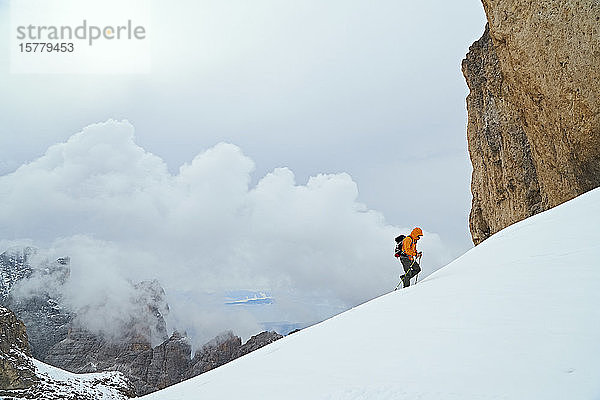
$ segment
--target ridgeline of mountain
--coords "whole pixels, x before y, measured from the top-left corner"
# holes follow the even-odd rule
[[[195,353],[183,378],[188,379],[196,376],[225,364],[282,338],[284,336],[272,331],[270,332],[263,332],[250,338],[244,345],[241,339],[230,332],[227,332],[218,336],[206,344]]]
[[[600,185],[600,3],[594,0],[569,1],[565,0],[482,0],[488,22],[483,36],[471,46],[461,67],[471,93],[467,97],[468,120],[467,137],[473,170],[471,188],[473,197],[469,223],[473,241],[476,245],[508,225],[558,205]]]
[[[96,335],[84,330],[72,330],[66,339],[53,346],[45,361],[49,364],[76,373],[88,373],[102,371],[120,371],[133,383],[137,396],[154,392],[216,368],[252,351],[277,340],[283,337],[275,332],[264,332],[251,338],[243,346],[241,339],[230,332],[218,336],[205,345],[192,356],[192,349],[187,337],[177,332],[158,346],[154,347],[141,337],[112,339]]]
[[[253,337],[243,344],[240,338],[228,332],[218,336],[206,344],[192,356],[192,349],[187,337],[176,332],[168,338],[164,317],[169,311],[164,290],[157,281],[145,281],[132,285],[134,311],[127,322],[116,335],[92,332],[85,328],[85,322],[63,302],[61,289],[70,276],[69,258],[63,258],[33,266],[31,260],[37,254],[34,248],[10,249],[0,256],[0,305],[10,308],[24,322],[29,334],[24,337],[25,327],[19,341],[27,343],[27,350],[25,354],[52,366],[77,374],[84,374],[108,371],[119,371],[133,386],[132,391],[139,396],[156,391],[213,369],[283,337],[275,332],[264,332]],[[17,382],[28,382],[17,376],[13,378]],[[0,388],[10,388],[0,381]]]

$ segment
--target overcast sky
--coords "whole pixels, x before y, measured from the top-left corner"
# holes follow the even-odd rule
[[[320,246],[325,242],[334,252],[344,253],[343,239],[353,247],[366,247],[347,267],[357,280],[344,281],[328,298],[345,306],[379,293],[385,279],[395,279],[394,260],[376,259],[386,265],[372,280],[359,272],[374,254],[381,252],[389,259],[395,233],[418,225],[431,234],[430,268],[438,267],[471,247],[467,221],[471,198],[469,186],[471,169],[466,145],[466,86],[459,67],[471,43],[482,35],[486,18],[478,1],[321,1],[240,0],[200,1],[179,0],[151,6],[152,73],[135,75],[10,75],[8,56],[0,57],[0,190],[3,245],[22,238],[56,250],[68,242],[97,241],[148,256],[162,243],[167,258],[177,253],[190,256],[180,262],[190,268],[190,257],[202,264],[231,262],[213,247],[209,259],[182,251],[182,243],[192,247],[200,237],[193,234],[202,227],[210,230],[206,237],[221,241],[229,235],[235,240],[229,249],[242,250],[238,243],[261,248],[245,261],[259,269],[258,279],[243,277],[235,288],[216,283],[224,277],[206,272],[203,283],[215,279],[215,290],[293,288],[317,293],[323,289],[306,271],[321,277],[320,269],[337,262]],[[284,224],[299,230],[290,241],[324,253],[307,257],[312,266],[299,275],[298,259],[285,267],[286,274],[273,273],[273,263],[282,263],[280,250],[266,257],[267,245],[287,247],[286,234],[268,227]],[[211,180],[230,182],[222,195],[201,193],[181,182],[194,177],[210,185]],[[8,1],[0,0],[1,52],[8,54]],[[107,228],[109,220],[137,214],[138,227],[125,229]],[[200,202],[208,196],[209,204],[201,212],[191,208],[187,219],[168,208],[186,209],[188,200]],[[104,143],[113,153],[89,156],[97,143]],[[305,210],[311,204],[331,211],[324,218]],[[163,236],[148,238],[158,222],[168,225]],[[361,280],[369,283],[359,294],[346,292]],[[121,185],[137,186],[145,194],[130,195]],[[320,227],[313,233],[300,219],[301,215]],[[309,242],[315,236],[325,241],[315,247]],[[158,265],[165,262],[162,255],[151,260]],[[88,199],[95,192],[105,203]],[[341,272],[322,279],[340,280]],[[98,124],[86,132],[77,136],[87,125]],[[181,232],[169,225],[183,223]],[[343,236],[354,229],[362,234]],[[241,205],[251,210],[239,215]],[[123,207],[129,198],[135,207]],[[302,190],[315,196],[303,197]],[[175,279],[165,285],[178,285]]]

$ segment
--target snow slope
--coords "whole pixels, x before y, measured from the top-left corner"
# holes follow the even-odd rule
[[[600,399],[600,190],[596,189],[558,207],[506,228],[415,286],[387,294],[319,324],[289,336],[213,371],[147,396],[146,400],[231,399],[414,399],[427,400],[458,399]],[[390,289],[396,284],[390,276]]]
[[[0,399],[15,400],[27,400],[31,399],[44,400],[127,400],[134,390],[131,385],[119,371],[82,374],[74,374],[49,365],[35,359],[31,359],[35,367],[36,373],[40,382],[28,389],[22,390],[1,391]]]

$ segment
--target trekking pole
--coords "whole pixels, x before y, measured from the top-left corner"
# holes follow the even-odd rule
[[[404,276],[406,276],[411,269],[416,259],[415,257],[412,262],[408,269],[406,271],[405,269],[405,274],[401,275],[401,277]],[[400,281],[395,288],[394,291],[397,290],[401,283],[402,285],[404,280],[404,279],[401,278]]]
[[[416,257],[414,257],[412,262],[406,273],[407,274],[411,271],[413,266],[416,261]],[[410,278],[409,280],[409,285],[410,283]],[[415,283],[416,285],[416,280]]]
[[[419,265],[422,266],[421,259],[422,259],[422,253],[419,257]],[[416,285],[418,281],[418,277],[420,272],[418,273],[417,273],[415,281],[415,283]],[[421,271],[422,269],[422,268],[421,266]]]

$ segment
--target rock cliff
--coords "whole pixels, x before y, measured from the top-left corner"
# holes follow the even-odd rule
[[[135,310],[117,335],[89,331],[74,311],[64,305],[61,296],[61,288],[70,275],[69,258],[63,258],[32,267],[31,259],[37,252],[32,248],[10,250],[0,255],[0,304],[11,308],[25,323],[29,335],[24,337],[28,358],[31,344],[33,357],[50,365],[77,374],[86,374],[107,371],[118,371],[122,375],[134,394],[143,395],[161,389],[210,370],[283,337],[274,332],[264,332],[253,337],[243,345],[241,339],[230,332],[220,335],[205,345],[192,356],[192,350],[187,337],[176,332],[168,338],[164,317],[169,311],[164,290],[157,281],[145,281],[132,285],[132,298],[128,308]],[[111,375],[109,381],[121,382],[117,375]],[[34,399],[36,391],[31,391]]]
[[[117,341],[99,336],[83,330],[72,330],[66,338],[51,348],[47,358],[48,363],[74,373],[87,373],[103,371],[119,371],[132,382],[138,396],[154,392],[211,370],[273,342],[283,337],[275,332],[264,332],[253,337],[243,344],[240,338],[229,331],[220,335],[203,346],[192,356],[192,350],[187,337],[176,332],[166,341],[155,347],[142,338],[123,338]]]
[[[11,310],[0,307],[0,389],[7,390],[22,389],[26,389],[35,384],[38,380],[35,373],[35,368],[30,358],[31,355],[28,342],[26,330],[24,325],[15,315]]]
[[[0,398],[7,399],[65,400],[69,399],[86,400],[124,400],[135,395],[133,387],[123,374],[116,372],[107,372],[98,374],[76,375],[51,367],[32,358],[30,350],[25,326],[12,311],[0,306]]]
[[[263,332],[250,338],[244,345],[241,339],[230,332],[223,333],[206,344],[196,352],[185,375],[186,379],[193,377],[225,364],[284,337],[275,332]]]
[[[31,258],[35,256],[37,252],[34,248],[29,247],[22,249],[12,249],[0,254],[0,282],[4,282],[4,286],[0,283],[0,304],[10,308],[27,326],[29,343],[33,357],[43,361],[49,348],[65,338],[74,315],[62,305],[62,296],[58,288],[65,283],[70,274],[69,258],[61,258],[52,262],[45,262],[35,268],[30,264]],[[16,291],[19,295],[13,296]]]
[[[239,357],[248,354],[265,346],[279,339],[283,338],[283,336],[273,331],[266,331],[268,332],[263,332],[251,337],[246,343],[239,348],[237,355]]]
[[[471,188],[473,197],[469,223],[473,241],[476,245],[494,233],[513,223],[560,204],[600,185],[600,3],[593,0],[482,0],[488,22],[483,37],[472,45],[461,67],[470,91],[467,99],[468,119],[467,136],[473,171]]]

